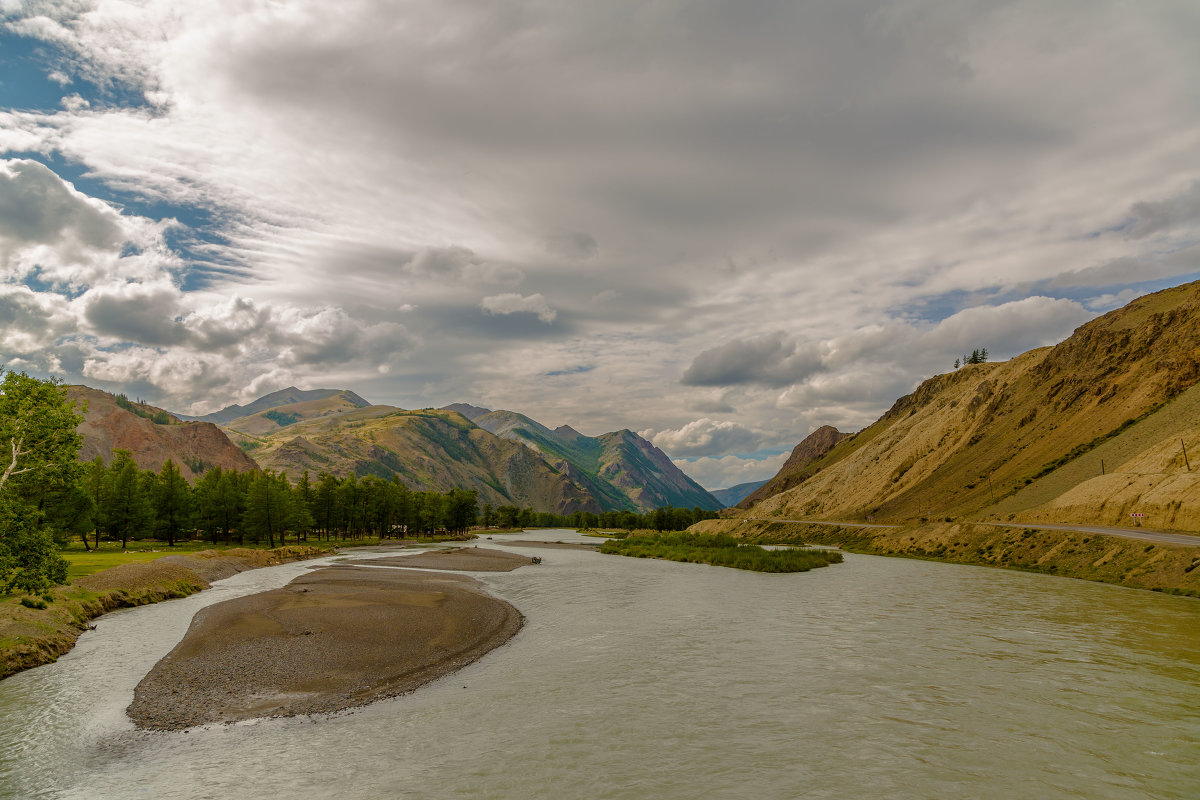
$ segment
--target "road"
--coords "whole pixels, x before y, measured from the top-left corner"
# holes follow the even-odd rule
[[[1200,535],[1159,531],[1151,529],[1098,526],[1031,523],[1009,523],[979,522],[974,524],[991,525],[999,527],[1028,528],[1088,533],[1129,538],[1153,543],[1180,546],[1200,546]],[[810,520],[798,520],[779,518],[766,518],[744,517],[740,519],[755,521],[780,522],[819,525],[834,525],[846,527],[885,529],[893,529],[903,527],[899,525]]]
[[[845,527],[891,529],[903,527],[902,525],[844,522],[838,521],[803,520],[799,520],[779,518],[765,518],[743,517],[738,519],[754,521],[779,522],[819,525],[831,525]]]
[[[1200,535],[1164,532],[1150,529],[1111,527],[1103,526],[1019,523],[974,523],[1002,527],[1025,528],[1079,532],[1121,537],[1161,544],[1184,546],[1200,546]]]

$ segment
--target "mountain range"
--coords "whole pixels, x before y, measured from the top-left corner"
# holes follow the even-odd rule
[[[563,514],[579,511],[648,510],[662,506],[721,508],[721,503],[683,473],[656,447],[627,429],[589,438],[565,424],[554,431],[524,415],[460,404],[441,409],[411,410],[372,404],[350,390],[287,388],[264,396],[244,406],[235,404],[201,417],[186,417],[85,387],[71,387],[72,396],[87,403],[87,418],[80,428],[86,442],[80,458],[111,457],[112,448],[130,449],[141,468],[156,470],[172,457],[191,481],[210,466],[243,470],[268,468],[297,477],[302,472],[398,478],[412,489],[444,491],[454,488],[476,489],[483,504],[512,505]]]

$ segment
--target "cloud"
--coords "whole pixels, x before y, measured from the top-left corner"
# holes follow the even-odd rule
[[[704,488],[712,490],[732,487],[740,484],[771,479],[781,469],[789,454],[787,452],[761,459],[748,458],[731,455],[724,456],[719,458],[705,457],[690,460],[682,459],[674,459],[673,463]]]
[[[816,345],[799,343],[782,332],[774,332],[760,336],[738,339],[698,354],[680,381],[688,386],[725,386],[748,383],[779,387],[799,382],[821,368],[821,355]]]
[[[507,293],[483,298],[478,306],[488,315],[506,315],[522,313],[534,313],[542,322],[549,324],[553,322],[557,315],[557,311],[549,306],[545,297],[540,293],[524,296],[514,293]]]
[[[598,252],[598,243],[592,235],[584,232],[575,232],[571,233],[550,235],[546,239],[546,251],[553,255],[573,259],[586,259],[595,257]]]
[[[1062,337],[1091,314],[1200,270],[1196,257],[1200,111],[1194,101],[1200,16],[1170,4],[966,3],[931,14],[924,3],[721,4],[483,4],[464,2],[148,0],[140,3],[8,3],[1,33],[48,44],[10,79],[46,88],[41,106],[0,110],[0,152],[18,155],[0,174],[0,322],[1,357],[131,380],[144,392],[217,406],[290,383],[351,386],[405,407],[475,400],[600,431],[629,426],[673,433],[685,448],[722,447],[732,433],[689,427],[700,417],[733,421],[771,446],[794,445],[812,425],[863,426],[924,377],[946,370],[963,350],[986,345],[997,359]]]
[[[101,288],[88,293],[83,302],[85,308],[84,317],[96,334],[118,340],[162,347],[184,343],[188,338],[188,331],[179,321],[181,294],[175,287],[169,285],[132,283],[121,286]]]
[[[1129,236],[1136,239],[1141,238],[1182,225],[1195,225],[1200,222],[1200,181],[1193,181],[1189,187],[1174,197],[1164,201],[1135,203],[1130,210],[1136,219],[1129,231]]]
[[[428,248],[420,251],[404,266],[404,271],[414,276],[439,280],[465,280],[484,283],[518,283],[524,279],[524,273],[515,266],[486,262],[478,258],[471,250],[461,247],[447,247],[445,248]]]
[[[688,423],[679,429],[656,431],[650,429],[639,433],[669,455],[679,457],[706,455],[723,455],[729,453],[755,451],[762,440],[762,434],[731,421],[715,421],[706,417]]]
[[[117,213],[103,203],[84,196],[39,162],[23,159],[0,160],[0,264],[7,264],[21,249],[42,245],[60,250],[68,257],[83,258],[88,251],[107,251],[119,246],[125,240]]]

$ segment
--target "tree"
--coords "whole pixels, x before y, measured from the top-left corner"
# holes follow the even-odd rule
[[[173,546],[181,531],[191,522],[192,512],[192,491],[172,459],[168,458],[157,475],[153,488],[153,500],[158,532],[164,535],[169,546]]]
[[[452,489],[448,494],[445,506],[445,527],[452,532],[459,533],[465,532],[476,520],[478,505],[478,496],[475,490]]]
[[[154,521],[154,511],[151,496],[153,473],[148,481],[134,461],[129,451],[119,449],[113,451],[114,459],[108,469],[110,480],[110,491],[100,512],[110,536],[121,539],[123,548],[127,547],[128,540],[142,538],[151,532]]]
[[[291,505],[292,501],[291,491],[285,475],[277,475],[269,470],[253,474],[247,496],[243,522],[245,529],[257,540],[265,533],[270,547],[274,549],[276,533],[282,536],[292,515]]]
[[[46,524],[45,498],[48,490],[66,490],[77,482],[83,468],[76,460],[82,439],[75,429],[83,419],[68,399],[64,388],[54,380],[42,380],[8,370],[0,383],[0,591],[20,590],[32,593],[46,592],[52,585],[66,581],[66,565]]]

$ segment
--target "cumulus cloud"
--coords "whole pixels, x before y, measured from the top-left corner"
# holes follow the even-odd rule
[[[651,429],[639,433],[669,455],[680,457],[704,455],[722,455],[734,452],[753,452],[762,440],[762,434],[732,421],[716,421],[705,417],[688,423],[680,428],[658,431]]]
[[[550,307],[545,297],[539,293],[525,296],[515,293],[507,293],[498,295],[489,296],[480,301],[480,308],[488,315],[507,315],[521,313],[533,313],[543,322],[549,324],[553,322],[557,315],[557,311]]]
[[[47,167],[38,162],[25,159],[0,160],[0,264],[8,264],[20,250],[41,245],[48,248],[45,252],[59,251],[63,258],[85,259],[90,252],[107,251],[119,246],[124,239],[117,213],[105,204],[77,192]]]

